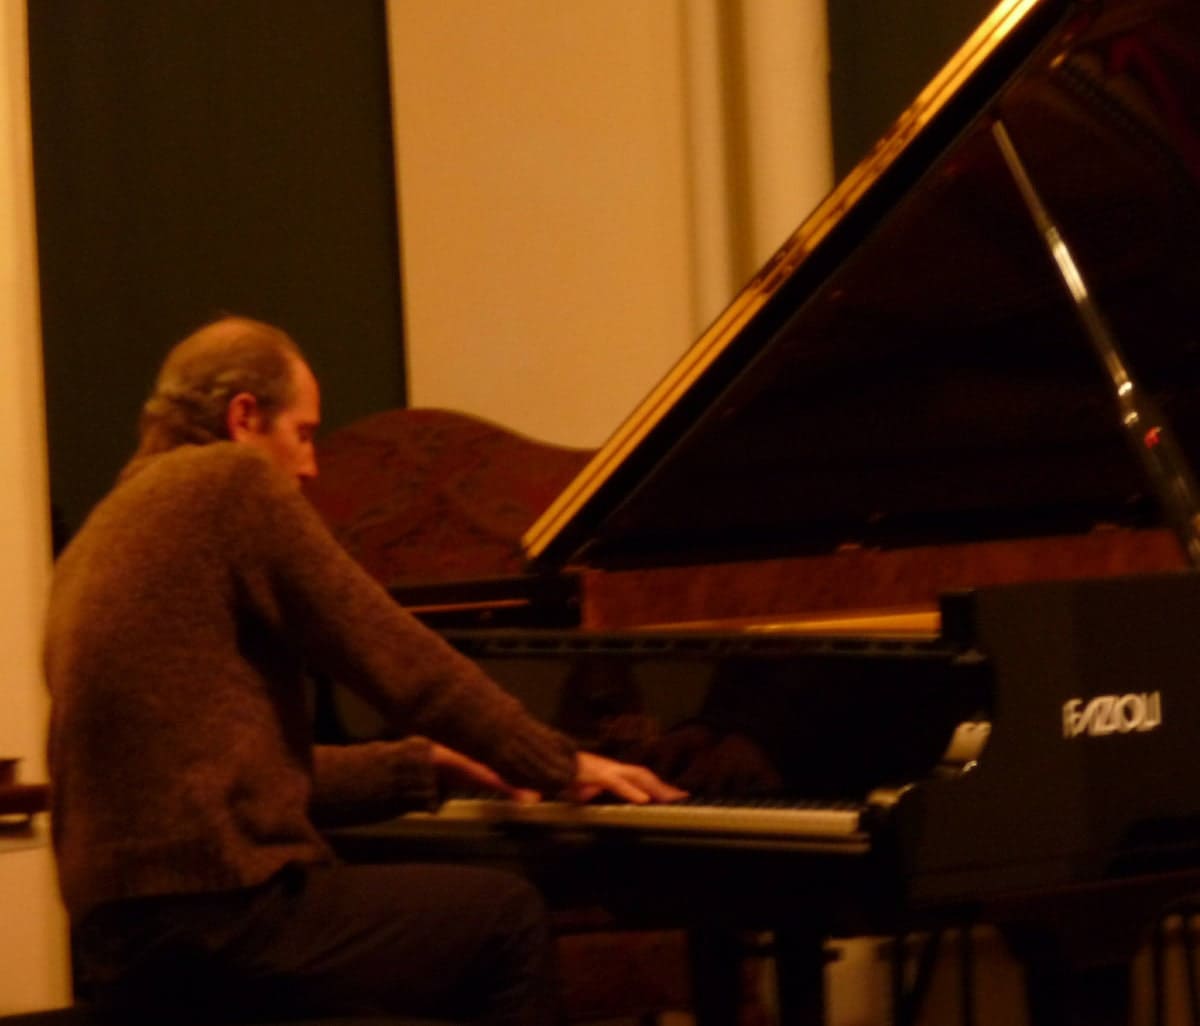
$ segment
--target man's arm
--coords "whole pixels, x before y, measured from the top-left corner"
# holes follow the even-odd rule
[[[396,735],[422,734],[495,769],[510,784],[556,795],[576,778],[575,746],[568,738],[532,717],[514,697],[404,609],[344,551],[291,481],[257,455],[246,455],[229,481],[230,522],[225,536],[236,551],[229,553],[242,601],[271,629],[294,640],[304,651],[307,665],[326,671],[378,708]]]
[[[420,736],[393,741],[377,741],[347,745],[318,745],[314,748],[313,791],[310,801],[310,812],[314,822],[321,826],[344,825],[382,820],[410,811],[431,809],[437,804],[438,790],[432,756],[432,743]]]
[[[605,791],[633,801],[668,800],[683,796],[646,769],[578,753],[572,740],[531,716],[518,700],[403,608],[341,548],[310,505],[285,478],[264,461],[251,460],[246,469],[260,480],[243,482],[245,490],[263,500],[243,518],[246,547],[238,564],[246,567],[243,582],[259,613],[304,645],[311,665],[324,669],[378,707],[398,733],[426,735],[447,748],[433,751],[455,757],[443,769],[463,771],[462,755],[474,766],[467,773],[494,772],[500,786],[519,798],[529,791],[584,800]]]

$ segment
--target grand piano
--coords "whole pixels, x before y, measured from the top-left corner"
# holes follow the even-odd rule
[[[337,841],[351,857],[444,856],[511,861],[535,876],[555,903],[601,903],[618,923],[685,926],[696,940],[697,966],[720,967],[738,931],[768,931],[776,944],[782,1021],[820,1023],[822,946],[829,936],[997,924],[1027,968],[1032,1023],[1127,1022],[1129,959],[1157,919],[1200,890],[1200,789],[1191,776],[1200,741],[1200,556],[1194,464],[1200,449],[1200,13],[1195,0],[1004,0],[861,163],[789,238],[602,448],[581,466],[522,535],[522,573],[473,582],[388,580],[396,595],[546,717],[598,750],[646,762],[691,790],[695,803],[677,807],[514,807],[482,799],[448,803],[444,813],[341,832]],[[727,975],[698,972],[700,1021],[733,1022]]]

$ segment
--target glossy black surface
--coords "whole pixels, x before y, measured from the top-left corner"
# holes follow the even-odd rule
[[[886,137],[876,149],[873,185],[845,209],[815,249],[781,275],[779,254],[747,288],[769,294],[767,302],[656,420],[654,428],[562,526],[536,562],[636,565],[829,550],[846,542],[886,545],[1089,530],[1095,523],[1154,523],[1160,519],[1156,501],[1120,427],[1112,383],[1091,350],[1066,291],[990,134],[994,119],[1002,119],[1073,252],[1139,383],[1156,398],[1193,465],[1200,452],[1200,352],[1196,296],[1200,294],[1200,7],[1186,0],[1035,4],[1019,27],[996,43],[954,96],[914,135],[885,161]]]

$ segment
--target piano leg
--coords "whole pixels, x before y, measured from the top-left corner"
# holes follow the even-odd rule
[[[1026,984],[1030,1026],[1128,1026],[1130,1019],[1129,965],[1069,969],[1054,965],[1026,965]]]
[[[1006,932],[1010,948],[1024,967],[1029,1026],[1129,1026],[1131,1011],[1131,960],[1118,957],[1107,960],[1077,959],[1060,943],[1061,937],[1042,931]]]
[[[722,927],[694,927],[688,930],[688,955],[696,1026],[727,1026],[738,1021],[738,1015],[742,1002],[741,969],[744,947],[737,931]]]
[[[891,995],[894,1023],[898,1026],[915,1026],[920,1020],[922,1008],[926,999],[942,947],[943,931],[939,928],[927,934],[923,939],[902,933],[893,938],[891,964]],[[912,982],[908,981],[909,948],[917,952],[916,967]],[[965,1026],[971,1021],[967,1017],[967,1007],[965,1003],[962,1021]]]
[[[764,948],[748,943],[740,931],[722,928],[702,928],[688,931],[693,1001],[697,1026],[728,1026],[739,1021],[750,996],[747,992],[743,970],[748,954],[771,955],[775,964],[777,986],[778,1026],[825,1026],[825,968],[827,953],[824,934],[800,929],[783,929],[776,932],[772,943]]]
[[[829,957],[823,934],[795,929],[777,931],[773,947],[776,971],[780,1026],[823,1026],[825,1019],[825,968]]]

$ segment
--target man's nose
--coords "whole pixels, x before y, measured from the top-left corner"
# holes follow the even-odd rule
[[[318,467],[315,453],[309,453],[306,458],[302,461],[297,471],[298,478],[302,481],[314,479],[318,476]]]

